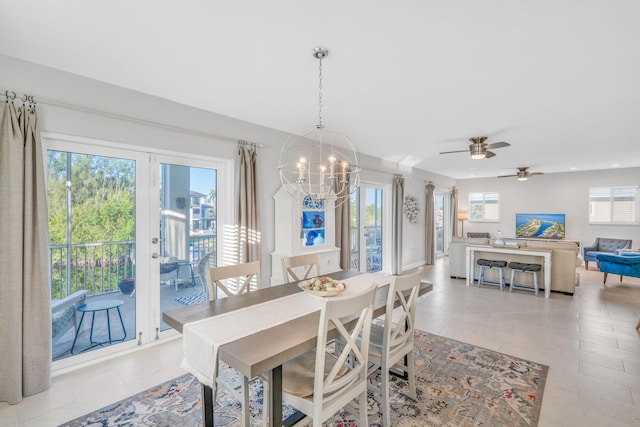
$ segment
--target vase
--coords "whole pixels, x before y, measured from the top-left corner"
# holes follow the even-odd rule
[[[126,278],[124,279],[120,279],[118,282],[118,286],[122,294],[127,295],[127,296],[132,294],[135,288],[135,279],[133,278]]]

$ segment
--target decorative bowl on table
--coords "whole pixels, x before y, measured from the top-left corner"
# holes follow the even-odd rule
[[[317,277],[299,282],[298,286],[305,291],[316,296],[329,297],[338,295],[347,289],[345,284],[328,277]]]

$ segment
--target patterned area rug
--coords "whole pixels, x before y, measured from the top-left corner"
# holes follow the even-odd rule
[[[417,402],[407,396],[408,386],[405,381],[392,376],[391,394],[392,425],[402,427],[445,426],[537,426],[548,367],[543,365],[420,331],[416,331],[416,374],[418,397]],[[189,373],[180,377],[67,423],[63,426],[201,426],[200,384]],[[239,426],[240,403],[220,389],[215,414],[215,426]],[[254,380],[251,384],[251,426],[261,426],[262,384]],[[369,393],[369,424],[373,427],[380,426],[379,409],[380,396]],[[359,423],[351,415],[341,412],[326,423],[331,427],[355,427]],[[232,369],[225,367],[220,371],[228,379],[240,380]],[[288,406],[283,409],[284,419],[293,414],[295,410]]]
[[[197,293],[187,296],[179,297],[175,298],[175,300],[185,305],[191,305],[203,303],[208,301],[208,297],[206,293]]]

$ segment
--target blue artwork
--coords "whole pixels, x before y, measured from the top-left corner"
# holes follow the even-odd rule
[[[325,212],[321,211],[302,211],[302,229],[317,228],[324,228],[325,218]]]
[[[561,239],[565,238],[565,214],[516,214],[516,237],[531,237],[553,239]]]
[[[309,195],[308,195],[304,197],[303,202],[303,209],[324,209],[325,207],[325,201],[322,199],[316,199]]]
[[[318,230],[311,229],[313,230],[304,230],[304,246],[319,246],[325,244],[325,233],[324,229]]]

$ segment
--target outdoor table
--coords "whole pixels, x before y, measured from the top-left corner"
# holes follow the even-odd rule
[[[98,346],[109,345],[115,342],[121,342],[125,340],[126,336],[126,331],[120,309],[124,302],[120,300],[109,300],[104,300],[94,301],[78,306],[77,311],[82,312],[82,315],[80,321],[76,330],[74,340],[71,349],[71,354],[73,354],[73,350],[76,343],[83,320],[86,313],[91,313],[92,317],[90,333],[90,345],[83,349],[82,352]],[[107,321],[108,341],[93,341],[93,336],[96,312],[100,311],[105,311]],[[123,332],[123,336],[122,339],[112,340],[109,310],[116,309],[119,317]]]

